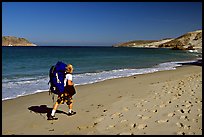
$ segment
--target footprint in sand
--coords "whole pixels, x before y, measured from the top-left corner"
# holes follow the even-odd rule
[[[135,123],[131,123],[130,126],[132,128],[137,128],[135,127],[139,124]]]
[[[54,129],[49,129],[49,131],[54,131]]]
[[[143,124],[138,124],[137,127],[139,130],[147,128],[147,124],[141,123]]]
[[[80,130],[86,129],[90,127],[88,126],[78,126],[77,129]]]
[[[128,111],[131,110],[127,107],[124,107],[123,109],[124,111]]]
[[[104,117],[98,117],[100,118],[96,119],[96,123],[98,123],[102,121],[103,119],[104,121]]]
[[[93,123],[93,127],[97,125],[99,123],[95,122]]]
[[[123,123],[129,121],[125,119],[123,120],[121,120],[120,123]]]
[[[144,111],[144,112],[149,110],[147,109],[142,109],[139,111]]]
[[[198,104],[198,103],[202,103],[203,102],[198,100],[197,102],[197,97],[195,103]]]
[[[105,105],[99,104],[97,105],[97,109],[104,106]]]
[[[185,127],[184,126],[184,124],[182,123],[177,122],[176,125],[181,128]]]
[[[139,114],[137,116],[141,118],[143,115]]]
[[[177,135],[185,135],[185,132],[179,131],[178,133],[177,131]]]
[[[166,102],[169,104],[171,104],[173,102],[170,100]]]
[[[108,109],[104,109],[103,112],[106,112],[107,110]]]
[[[183,114],[184,113],[191,113],[191,109],[182,109],[178,110],[178,111]]]
[[[156,120],[155,122],[160,124],[169,122],[169,120],[167,119],[163,120]]]
[[[123,117],[123,114],[121,113],[117,112],[113,114],[111,114],[111,117],[110,115],[111,119],[118,117],[119,118]]]
[[[192,119],[192,121],[198,123],[198,119]]]
[[[172,112],[173,113],[169,113],[168,116],[168,117],[172,117],[176,114]]]
[[[156,109],[154,110],[152,110],[152,112],[157,113],[159,111]]]
[[[193,107],[193,105],[192,104],[188,104],[184,106],[187,108]]]
[[[163,104],[158,107],[162,108],[168,106],[165,104]]]
[[[149,102],[151,102],[147,100],[143,100],[141,101],[145,103]]]
[[[195,133],[193,132],[188,132],[188,135],[195,135]]]
[[[109,127],[108,125],[106,129],[110,129],[115,127],[115,125],[109,125]]]
[[[198,117],[202,117],[202,114],[197,114]]]
[[[178,123],[177,121],[176,125],[180,128],[187,129],[187,130],[191,129],[191,126],[189,125],[185,125],[182,123]]]
[[[175,92],[169,91],[166,93],[171,94],[172,93],[173,94]]]
[[[184,116],[180,116],[180,119],[183,120],[188,120],[189,122],[189,120],[188,116],[182,115]]]
[[[190,125],[186,126],[188,125],[184,125],[184,129],[188,129],[187,130],[191,129],[191,126]]]
[[[122,98],[122,96],[118,96],[117,98]]]
[[[152,117],[150,116],[142,116],[141,118],[142,120],[146,120]]]

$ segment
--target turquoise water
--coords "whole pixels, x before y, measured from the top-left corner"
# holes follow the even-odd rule
[[[197,57],[197,53],[190,53],[186,51],[179,51],[167,49],[141,48],[125,48],[103,47],[83,47],[49,46],[38,46],[34,47],[2,47],[2,100],[13,98],[24,95],[31,94],[38,92],[42,92],[49,89],[48,82],[49,81],[48,76],[49,68],[53,65],[58,61],[62,61],[65,63],[71,63],[74,67],[73,82],[78,85],[93,83],[113,78],[124,77],[139,74],[150,73],[158,71],[166,70],[175,69],[175,67],[180,66],[179,62],[183,62],[195,60]]]

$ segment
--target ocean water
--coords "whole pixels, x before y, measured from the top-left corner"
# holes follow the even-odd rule
[[[4,100],[35,93],[40,92],[46,92],[49,88],[48,82],[49,80],[49,70],[51,66],[57,63],[57,61],[61,61],[65,63],[71,63],[74,68],[73,78],[73,82],[77,85],[89,84],[114,78],[125,77],[133,75],[149,73],[159,71],[176,69],[176,67],[181,66],[181,62],[190,62],[195,61],[198,57],[198,53],[193,53],[186,51],[173,50],[161,48],[162,49],[150,48],[125,48],[103,47],[81,47],[59,46],[37,46],[35,47],[2,47],[2,100]]]

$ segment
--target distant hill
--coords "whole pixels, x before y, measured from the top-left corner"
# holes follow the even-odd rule
[[[173,49],[186,50],[200,50],[202,53],[202,30],[196,30],[198,31],[189,32],[181,36],[174,39],[175,38],[167,38],[160,40],[138,40],[121,43],[112,46],[115,47],[146,47],[155,48],[164,47]]]
[[[170,47],[174,49],[180,49],[184,50],[186,49],[188,50],[193,49],[197,49],[202,48],[202,30],[197,30],[199,31],[189,32],[177,38],[165,43],[159,45],[159,47]]]
[[[37,46],[37,45],[30,42],[26,39],[24,38],[19,38],[11,36],[2,36],[2,46]]]

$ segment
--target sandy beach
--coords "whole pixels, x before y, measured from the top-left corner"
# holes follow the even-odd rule
[[[175,70],[171,70],[139,75],[123,78],[113,79],[87,85],[76,86],[77,93],[74,97],[74,101],[73,110],[77,112],[74,116],[68,116],[67,113],[68,107],[64,104],[60,105],[56,114],[59,120],[51,121],[47,121],[47,115],[51,110],[53,106],[52,96],[45,92],[35,94],[8,100],[2,102],[2,135],[27,135],[81,135],[138,135],[142,134],[151,135],[202,135],[202,66],[196,65],[184,65],[183,67],[179,67]]]

